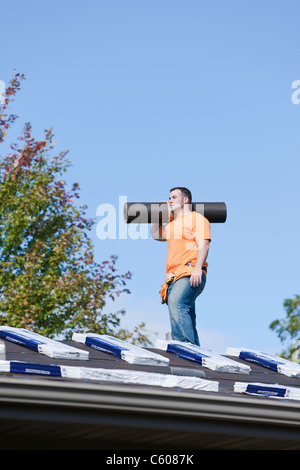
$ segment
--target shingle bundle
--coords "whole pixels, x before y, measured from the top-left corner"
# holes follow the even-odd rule
[[[221,372],[236,373],[249,374],[251,369],[246,365],[230,359],[202,348],[193,344],[174,341],[157,340],[155,346],[157,348],[171,353],[177,356],[197,363],[209,369]]]
[[[284,375],[291,377],[300,377],[300,364],[290,361],[272,354],[267,353],[259,351],[253,349],[241,348],[230,348],[232,347],[226,349],[226,354],[230,356],[234,356],[247,361],[255,363],[259,365],[270,369]]]
[[[203,391],[218,392],[219,388],[218,382],[195,377],[186,377],[174,375],[130,370],[108,369],[59,365],[44,364],[16,361],[0,361],[0,373],[12,373],[33,375],[52,376],[61,377],[71,379],[89,380],[101,382],[109,382],[127,384],[134,384],[147,386],[151,386],[199,390]]]
[[[236,382],[234,385],[234,392],[239,393],[243,393],[251,395],[268,397],[275,398],[283,398],[287,399],[300,400],[300,389],[295,387],[290,387],[283,385],[274,384],[254,383],[250,383]]]
[[[72,339],[73,341],[85,344],[90,347],[113,355],[129,363],[134,364],[146,365],[165,366],[169,366],[169,359],[150,351],[117,338],[107,335],[101,335],[92,333],[84,334],[74,333]]]
[[[20,345],[34,351],[52,358],[79,360],[89,360],[89,352],[81,350],[38,334],[24,329],[4,326],[0,326],[0,337],[6,340]]]

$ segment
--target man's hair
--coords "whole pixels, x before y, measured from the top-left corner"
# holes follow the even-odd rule
[[[171,189],[170,190],[171,193],[173,190],[178,190],[176,189],[180,190],[183,196],[184,197],[188,197],[189,201],[190,204],[192,201],[192,195],[190,190],[184,187],[175,187]]]

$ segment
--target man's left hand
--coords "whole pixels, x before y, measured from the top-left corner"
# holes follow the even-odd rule
[[[201,284],[202,274],[202,270],[200,269],[195,268],[192,273],[190,277],[190,285],[194,287],[196,287]]]

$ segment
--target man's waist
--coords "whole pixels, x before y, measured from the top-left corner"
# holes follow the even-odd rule
[[[187,268],[194,268],[195,266],[196,265],[191,262],[189,262],[184,265],[180,266],[179,265],[176,269],[168,271],[167,273],[174,274],[174,275],[169,278],[167,282],[167,284],[171,284],[177,280],[179,278],[185,276],[189,276],[191,275],[191,270],[189,270],[190,272],[188,272]],[[204,272],[207,276],[207,264],[206,264],[201,268],[202,272]]]
[[[181,270],[188,266],[189,267],[195,267],[196,263],[196,260],[194,260],[184,263],[168,265],[167,263],[166,272],[166,273],[177,272],[175,271]],[[204,267],[207,271],[208,265],[206,261],[203,265],[202,269],[204,269]]]

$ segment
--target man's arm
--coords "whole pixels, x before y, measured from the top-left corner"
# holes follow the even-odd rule
[[[166,241],[166,240],[163,236],[163,225],[156,223],[152,223],[151,226],[151,236],[154,240],[161,241]]]
[[[151,225],[151,237],[156,240],[159,241],[166,241],[166,239],[163,235],[163,231],[165,224],[153,223]],[[165,203],[169,205],[169,202],[167,201],[159,201],[159,203]]]
[[[209,249],[209,240],[204,239],[206,240],[201,240],[198,244],[197,259],[194,270],[193,271],[190,277],[190,285],[195,287],[201,284],[202,272],[202,268],[207,258]]]

